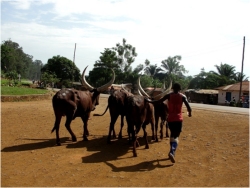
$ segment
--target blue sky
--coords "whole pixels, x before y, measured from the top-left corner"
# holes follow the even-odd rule
[[[243,44],[243,37],[246,37],[244,65],[244,74],[250,77],[250,26],[249,22],[250,14],[250,0],[164,0],[82,0],[29,0],[11,1],[1,0],[1,41],[10,39],[20,45],[25,53],[33,56],[33,60],[41,60],[45,65],[49,58],[58,55],[66,57],[73,61],[74,48],[76,42],[76,48],[75,63],[81,72],[89,64],[88,70],[92,69],[95,62],[100,56],[104,49],[114,47],[117,43],[121,43],[124,37],[129,45],[130,44],[135,47],[138,54],[134,63],[133,67],[143,63],[148,59],[153,64],[161,65],[161,61],[166,59],[170,56],[181,55],[182,57],[181,64],[189,71],[186,75],[196,75],[200,73],[201,68],[205,68],[207,72],[211,70],[216,71],[214,65],[225,63],[236,67],[237,72],[241,71]]]

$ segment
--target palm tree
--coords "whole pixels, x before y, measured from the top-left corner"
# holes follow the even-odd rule
[[[248,81],[248,76],[247,78],[245,74],[241,74],[240,72],[237,72],[234,77],[234,80],[238,82],[244,81]]]
[[[212,73],[219,76],[224,77],[225,77],[231,80],[232,79],[234,79],[235,75],[235,66],[233,66],[226,64],[222,64],[222,63],[219,65],[215,65],[215,66],[217,70],[217,72],[213,71],[210,72]]]
[[[164,68],[160,70],[167,72],[166,73],[166,77],[169,79],[173,77],[173,75],[175,75],[179,77],[183,77],[183,74],[187,72],[182,64],[181,66],[180,64],[181,56],[178,55],[173,57],[168,57],[167,59],[162,61],[161,64],[162,64],[161,67]]]
[[[151,65],[147,66],[144,70],[145,74],[150,76],[153,77],[162,70],[158,67],[157,68],[157,64],[154,65]]]

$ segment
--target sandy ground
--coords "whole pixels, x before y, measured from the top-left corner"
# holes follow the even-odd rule
[[[109,113],[101,117],[91,116],[89,123],[89,141],[82,142],[82,123],[80,118],[76,118],[70,125],[77,137],[78,142],[72,142],[69,134],[64,126],[65,118],[62,119],[60,131],[62,146],[55,146],[55,133],[50,133],[54,123],[54,117],[51,100],[28,102],[1,102],[1,186],[20,187],[64,187],[68,186],[75,187],[98,187],[102,186],[129,187],[163,187],[198,186],[249,187],[249,116],[193,109],[193,117],[188,118],[184,107],[184,116],[183,131],[179,139],[179,145],[176,155],[176,164],[172,164],[167,155],[169,151],[169,139],[165,138],[157,143],[151,141],[148,149],[144,149],[144,139],[139,139],[141,146],[137,149],[138,157],[132,157],[132,147],[128,144],[125,126],[123,130],[124,137],[120,140],[116,139],[109,146],[106,142],[110,120]],[[94,113],[102,113],[107,106],[107,98],[100,98],[100,104]],[[120,124],[120,118],[115,127],[117,133],[119,132]],[[150,126],[147,126],[148,135],[151,135]],[[142,129],[138,135],[143,136]]]

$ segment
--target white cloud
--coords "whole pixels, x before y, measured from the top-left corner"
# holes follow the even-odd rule
[[[32,1],[28,0],[17,0],[13,1],[9,1],[11,5],[12,4],[16,9],[18,9],[28,10],[30,8]]]
[[[31,21],[31,17],[24,23],[18,23],[10,22],[2,24],[1,32],[1,36],[3,40],[10,38],[32,52],[25,52],[32,55],[37,59],[41,59],[44,63],[54,55],[62,55],[72,60],[73,54],[74,43],[77,43],[76,63],[82,71],[86,63],[92,64],[99,59],[100,53],[106,48],[113,47],[118,42],[122,43],[122,38],[126,38],[128,43],[136,47],[138,54],[135,64],[144,63],[145,59],[150,60],[153,64],[157,63],[160,67],[160,62],[169,56],[182,55],[183,58],[181,62],[190,72],[191,75],[198,74],[203,66],[206,71],[213,69],[215,64],[225,63],[237,65],[237,71],[240,71],[242,47],[242,40],[243,36],[249,37],[250,29],[247,19],[250,17],[250,2],[232,0],[210,1],[203,1],[191,0],[187,1],[179,0],[174,1],[166,0],[156,0],[152,1],[148,0],[105,1],[93,0],[89,1],[83,0],[41,0],[37,1],[21,1],[25,4],[20,6],[20,1],[13,5],[15,8],[26,9],[28,15],[31,2],[35,2],[37,6],[40,4],[51,4],[53,9],[39,10],[46,17],[45,11],[53,13],[53,17],[48,20],[42,20],[44,16],[37,17],[40,22]],[[246,48],[245,62],[250,54]],[[246,63],[246,67],[250,69],[249,65]],[[52,25],[44,25],[49,22]]]

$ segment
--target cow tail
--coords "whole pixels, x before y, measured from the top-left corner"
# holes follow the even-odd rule
[[[93,116],[103,116],[105,114],[109,107],[109,105],[107,105],[106,109],[103,114],[93,114]]]

